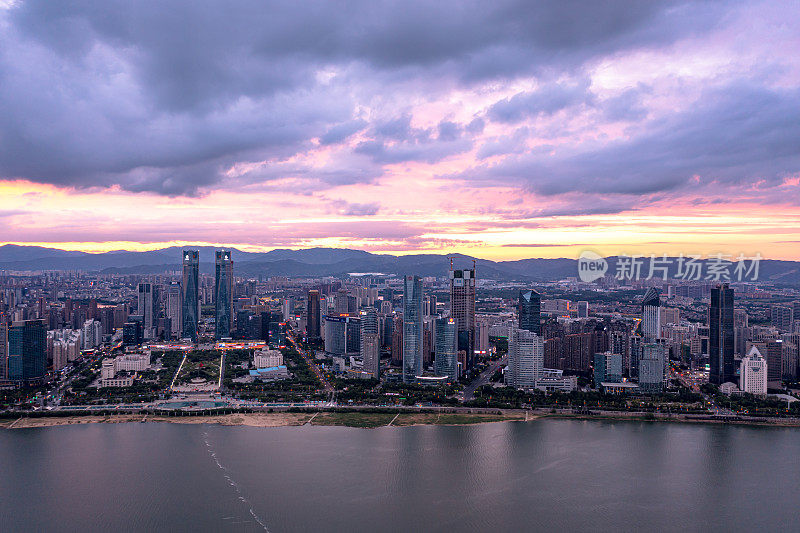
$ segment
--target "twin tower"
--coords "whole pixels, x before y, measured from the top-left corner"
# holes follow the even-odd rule
[[[234,324],[233,303],[233,262],[230,250],[215,250],[215,281],[214,292],[215,320],[215,340],[231,338]],[[183,250],[182,257],[181,308],[181,337],[194,341],[198,340],[199,321],[200,315],[199,280],[199,250]]]

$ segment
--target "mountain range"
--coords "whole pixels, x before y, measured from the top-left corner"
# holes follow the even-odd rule
[[[577,260],[567,258],[550,259],[536,258],[508,261],[494,261],[457,254],[423,254],[396,256],[387,254],[375,254],[360,250],[333,248],[311,248],[297,250],[277,249],[266,252],[249,252],[232,249],[236,274],[244,277],[271,276],[340,276],[355,272],[376,272],[399,275],[443,276],[447,271],[452,256],[456,268],[469,268],[475,260],[479,278],[501,280],[551,281],[577,275]],[[149,274],[181,270],[181,247],[175,247],[139,252],[121,250],[99,253],[68,251],[52,248],[7,244],[0,247],[0,271],[77,270],[92,272],[128,274]],[[760,279],[789,284],[800,284],[800,261],[760,260]],[[191,247],[200,251],[201,272],[213,273],[214,247]],[[616,272],[617,257],[608,257],[609,272]],[[670,277],[675,277],[677,265],[670,268]],[[642,271],[647,272],[648,264],[645,259]]]

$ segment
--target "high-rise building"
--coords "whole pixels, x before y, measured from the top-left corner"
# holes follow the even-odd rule
[[[541,335],[541,295],[536,291],[532,289],[531,290],[519,292],[518,309],[518,316],[519,328]]]
[[[200,313],[199,292],[199,251],[195,250],[183,250],[181,293],[181,337],[196,341],[198,337],[198,326]]]
[[[791,331],[793,320],[793,307],[789,305],[771,305],[771,324],[780,331],[785,332]]]
[[[740,369],[740,389],[744,392],[757,395],[766,395],[768,386],[768,366],[766,360],[754,345],[748,354],[742,358]]]
[[[9,326],[7,318],[4,314],[0,313],[0,381],[6,380],[8,377],[8,334]]]
[[[422,281],[419,276],[404,276],[403,306],[403,382],[408,383],[413,382],[416,376],[422,375],[423,365],[423,310],[422,306],[423,296]]]
[[[340,289],[334,296],[334,314],[347,314],[350,308],[348,291],[345,289]]]
[[[318,290],[314,289],[308,291],[307,297],[306,312],[307,336],[310,338],[318,339],[320,336],[320,322],[321,318],[320,313],[320,294]]]
[[[438,376],[448,376],[451,382],[455,382],[458,378],[458,368],[457,361],[458,357],[457,334],[457,322],[451,317],[437,319],[435,330],[435,360],[434,358],[435,371]]]
[[[166,295],[166,314],[170,321],[170,337],[176,337],[180,336],[181,324],[181,287],[179,282],[173,282],[167,286]]]
[[[661,326],[661,322],[660,313],[661,309],[660,304],[660,291],[652,286],[645,293],[642,303],[642,321],[641,325],[643,339],[648,342],[653,342],[660,338]]]
[[[368,372],[377,380],[380,376],[380,342],[377,311],[372,307],[367,307],[360,313],[361,319],[361,331],[360,348],[364,371]]]
[[[282,308],[283,319],[286,323],[291,319],[294,313],[294,298],[284,298],[282,304]]]
[[[404,332],[402,316],[394,316],[392,319],[391,346],[391,358],[392,364],[402,366],[403,342],[403,330]]]
[[[735,381],[734,366],[734,292],[726,282],[711,289],[711,298],[709,310],[709,348],[708,348],[710,367],[709,381],[714,384],[721,385],[722,383]]]
[[[89,319],[82,325],[83,349],[89,350],[93,349],[100,345],[102,340],[102,327],[99,321],[93,319]]]
[[[769,388],[776,389],[782,388],[782,361],[784,353],[783,340],[770,340],[765,343],[765,352],[762,352],[767,362],[767,383]]]
[[[324,317],[324,344],[326,352],[333,355],[340,355],[351,354],[355,355],[360,353],[361,326],[359,317],[354,317],[338,315],[333,315]]]
[[[537,387],[537,382],[542,376],[544,365],[544,348],[543,339],[535,333],[524,329],[512,328],[508,341],[508,365],[506,376],[506,381],[508,385],[513,387],[531,389]]]
[[[47,344],[47,329],[43,320],[26,320],[13,322],[8,334],[9,339],[8,358],[8,379],[23,385],[29,385],[42,382],[45,374],[47,358],[46,352]]]
[[[489,339],[490,319],[487,317],[477,316],[476,318],[475,331],[475,351],[479,354],[488,354],[490,347]]]
[[[599,388],[600,384],[604,382],[617,383],[622,382],[623,361],[622,354],[611,351],[594,354],[594,358],[593,375],[595,388]]]
[[[138,283],[138,296],[137,314],[142,316],[142,325],[145,338],[151,338],[153,334],[153,330],[156,307],[154,288],[153,284],[148,282]]]
[[[641,392],[650,394],[663,392],[664,387],[666,363],[666,349],[665,345],[654,343],[645,343],[640,346],[638,365],[639,388]]]
[[[472,269],[453,270],[453,262],[451,258],[450,265],[450,315],[457,321],[458,331],[458,345],[459,351],[464,351],[466,368],[471,369],[474,363],[475,309],[476,279],[476,271],[474,263]]]
[[[577,301],[577,318],[588,318],[588,301]]]
[[[215,291],[214,295],[215,315],[215,338],[220,339],[231,338],[233,330],[233,262],[230,250],[217,250],[215,253]]]

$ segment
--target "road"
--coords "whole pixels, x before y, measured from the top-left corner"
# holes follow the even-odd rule
[[[80,375],[81,371],[97,361],[101,360],[109,354],[115,349],[119,347],[119,344],[112,346],[104,346],[98,349],[93,355],[84,357],[79,364],[71,369],[66,376],[55,384],[55,388],[47,389],[45,396],[52,396],[52,400],[50,403],[54,406],[60,406],[64,393]]]
[[[500,359],[490,364],[490,366],[485,370],[465,388],[462,394],[462,401],[468,401],[474,398],[474,391],[478,388],[489,383],[491,378],[497,370],[506,364],[508,357],[509,356],[505,355]]]
[[[287,337],[296,350],[315,374],[322,384],[326,392],[333,393],[334,389],[326,379],[315,362],[308,358],[308,353],[301,348],[296,342],[294,336],[287,334]]]

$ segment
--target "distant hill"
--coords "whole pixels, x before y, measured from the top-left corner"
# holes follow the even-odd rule
[[[449,267],[449,257],[454,257],[456,268],[469,268],[474,258],[480,278],[502,280],[551,281],[577,276],[577,260],[568,258],[548,259],[536,258],[499,262],[457,254],[423,254],[396,256],[387,254],[375,254],[359,250],[320,247],[300,250],[278,249],[261,253],[232,249],[237,275],[249,277],[264,276],[340,276],[355,272],[378,272],[399,275],[443,276]],[[94,272],[130,274],[148,274],[179,270],[181,266],[181,247],[171,247],[158,250],[139,252],[121,250],[102,253],[77,252],[34,246],[0,245],[0,270],[80,270]],[[760,266],[760,279],[779,283],[800,284],[800,262],[771,260],[762,260]],[[214,247],[200,247],[201,272],[213,273]],[[617,257],[608,257],[609,272],[616,272]],[[674,260],[668,276],[675,277],[678,263]],[[642,262],[642,272],[645,276],[650,270],[647,259]]]

